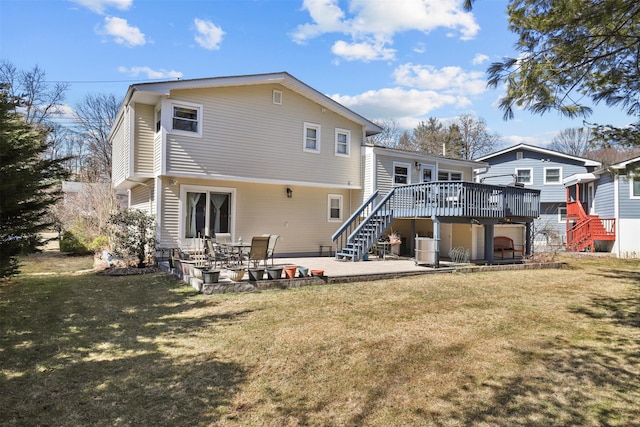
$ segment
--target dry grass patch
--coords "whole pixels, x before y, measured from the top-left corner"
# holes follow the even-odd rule
[[[2,329],[2,379],[0,383],[0,407],[11,409],[0,415],[2,424],[165,425],[372,425],[630,425],[640,420],[640,333],[640,277],[638,262],[607,259],[567,259],[570,268],[559,270],[511,271],[487,273],[433,275],[377,282],[301,288],[293,290],[203,297],[162,274],[118,278],[87,275],[56,278],[25,276],[0,289]]]

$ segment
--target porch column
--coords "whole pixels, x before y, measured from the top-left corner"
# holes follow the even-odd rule
[[[525,255],[530,256],[531,254],[532,242],[531,235],[532,223],[530,222],[526,222],[525,227]]]
[[[410,229],[409,248],[409,254],[411,257],[415,257],[415,248],[416,226],[416,220],[412,218],[411,223]]]
[[[433,222],[433,234],[435,250],[434,258],[434,267],[439,269],[439,258],[440,226],[440,221],[434,214],[431,218]]]
[[[494,224],[484,224],[484,245],[485,259],[490,263],[494,263]]]

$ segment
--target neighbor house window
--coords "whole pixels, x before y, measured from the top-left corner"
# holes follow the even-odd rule
[[[304,143],[303,147],[304,151],[316,152],[320,152],[320,140],[321,130],[320,125],[311,123],[304,123]]]
[[[349,156],[350,136],[350,131],[342,129],[336,129],[335,136],[335,150],[336,154],[340,155]]]
[[[630,181],[630,187],[631,193],[630,195],[632,199],[640,199],[640,176],[636,177],[632,177]]]
[[[544,185],[558,185],[562,184],[561,178],[562,176],[562,172],[561,168],[544,168]]]
[[[401,185],[409,183],[409,171],[410,165],[402,163],[394,163],[394,173],[393,180],[394,184]]]
[[[341,222],[342,220],[343,203],[343,199],[342,195],[336,195],[330,194],[328,197],[328,222]]]
[[[525,184],[529,184],[529,185],[533,183],[532,169],[528,168],[529,169],[516,169],[515,171],[517,178],[517,182],[520,183]]]
[[[194,134],[200,136],[201,134],[201,107],[186,105],[172,105],[172,130],[178,132],[188,134]]]
[[[441,181],[462,181],[462,173],[460,172],[451,171],[443,170],[439,170],[438,173],[438,180]]]
[[[567,208],[564,206],[560,206],[562,207],[558,207],[558,222],[561,223],[566,223],[566,212]]]

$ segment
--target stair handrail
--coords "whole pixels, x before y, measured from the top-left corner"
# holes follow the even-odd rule
[[[369,219],[376,215],[387,202],[392,197],[395,192],[395,188],[392,188],[390,192],[373,208],[367,216],[353,231],[348,237],[348,240],[350,240],[357,235],[366,224],[368,219]],[[379,236],[376,236],[376,240]]]
[[[379,192],[377,189],[360,207],[360,208],[355,211],[338,229],[332,236],[332,241],[336,241],[341,234],[359,217],[362,212],[366,210],[368,206],[372,204],[377,197]]]

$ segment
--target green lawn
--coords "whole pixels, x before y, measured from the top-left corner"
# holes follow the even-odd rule
[[[255,426],[343,425],[394,426],[432,425],[541,426],[640,425],[640,262],[604,258],[566,258],[568,269],[432,275],[375,282],[311,287],[255,293],[204,296],[161,272],[145,276],[107,277],[86,271],[92,260],[42,256],[27,258],[23,274],[10,282],[0,283],[0,425],[180,426],[185,425]]]

